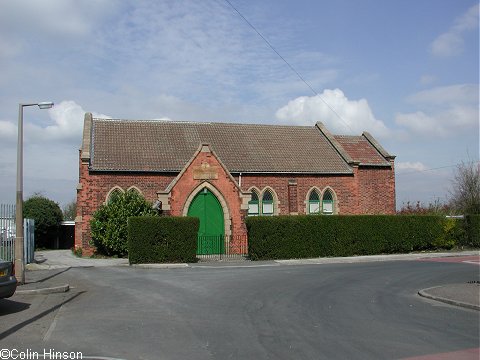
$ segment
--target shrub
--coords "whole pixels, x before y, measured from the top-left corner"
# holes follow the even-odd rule
[[[116,255],[124,258],[128,254],[127,231],[127,221],[129,217],[136,216],[145,216],[149,215],[153,216],[157,213],[148,202],[137,191],[128,191],[124,193],[114,193],[110,198],[108,203],[100,207],[93,215],[91,222],[91,229],[92,243],[96,248],[97,252],[105,255],[112,256]]]
[[[197,234],[199,226],[199,219],[191,217],[130,217],[128,223],[128,236],[129,258],[130,264],[147,263],[191,262],[196,262],[197,240]]]
[[[328,256],[347,256],[405,252],[432,249],[436,247],[435,242],[443,237],[445,218],[438,216],[369,216],[289,216],[267,217],[251,217],[246,220],[249,240],[249,255],[254,260],[297,258]]]
[[[35,246],[38,248],[53,248],[54,242],[57,238],[60,224],[63,219],[63,214],[58,204],[51,200],[40,195],[34,195],[25,201],[23,207],[23,212],[24,218],[30,218],[35,220]]]
[[[462,243],[464,236],[464,221],[461,219],[450,218],[446,218],[443,223],[443,231],[440,237],[436,239],[433,243],[434,247],[440,249],[452,249],[453,247]]]
[[[465,230],[466,234],[464,238],[464,242],[461,244],[468,246],[478,248],[480,247],[480,215],[467,215],[465,218]]]
[[[80,259],[83,255],[83,249],[81,247],[77,247],[77,248],[74,247],[70,250],[72,250],[72,254],[76,256],[76,257],[80,257]]]

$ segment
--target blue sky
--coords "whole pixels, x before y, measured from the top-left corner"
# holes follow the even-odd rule
[[[114,118],[155,119],[306,125],[321,121],[335,134],[360,134],[365,130],[373,134],[390,153],[397,155],[397,203],[447,199],[456,163],[479,160],[479,2],[471,0],[421,0],[389,1],[381,0],[337,1],[307,0],[229,0],[301,75],[318,95],[313,93],[224,0],[129,1],[101,0],[24,0],[0,1],[0,202],[15,202],[16,127],[18,103],[51,100],[57,104],[51,111],[25,108],[25,197],[39,191],[62,205],[74,199],[78,180],[78,154],[85,111]]]

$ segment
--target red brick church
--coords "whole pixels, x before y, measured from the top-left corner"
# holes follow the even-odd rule
[[[163,215],[186,216],[199,216],[203,234],[223,234],[226,239],[246,235],[245,217],[306,214],[319,215],[344,214],[393,214],[395,210],[395,191],[394,158],[367,131],[359,136],[332,135],[320,121],[314,126],[287,126],[254,124],[127,120],[94,118],[89,112],[85,115],[82,146],[80,150],[75,239],[75,247],[90,253],[90,221],[95,210],[107,201],[114,192],[137,191],[152,203],[156,202]]]

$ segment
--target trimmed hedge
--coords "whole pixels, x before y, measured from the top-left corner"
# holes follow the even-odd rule
[[[476,214],[477,215],[467,215],[465,218],[465,230],[466,234],[465,239],[465,243],[461,244],[464,245],[479,248],[480,246],[480,215]]]
[[[128,220],[128,242],[129,260],[130,264],[149,263],[196,262],[197,238],[197,234],[199,226],[199,219],[191,217],[130,217]]]
[[[399,253],[447,247],[451,247],[444,234],[445,218],[438,216],[390,216],[386,215],[376,216],[372,215],[338,216],[311,216],[248,217],[246,221],[249,241],[249,255],[252,260],[280,259],[318,257],[339,256],[367,255],[389,253]]]

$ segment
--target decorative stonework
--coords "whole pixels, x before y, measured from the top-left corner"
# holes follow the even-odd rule
[[[193,169],[193,178],[196,180],[214,180],[218,179],[218,168],[217,166],[213,166],[206,162],[201,162],[203,163],[199,166],[195,166]]]
[[[171,210],[170,201],[171,193],[169,192],[157,192],[157,200],[161,202],[162,206],[161,209],[164,211],[169,211]]]

